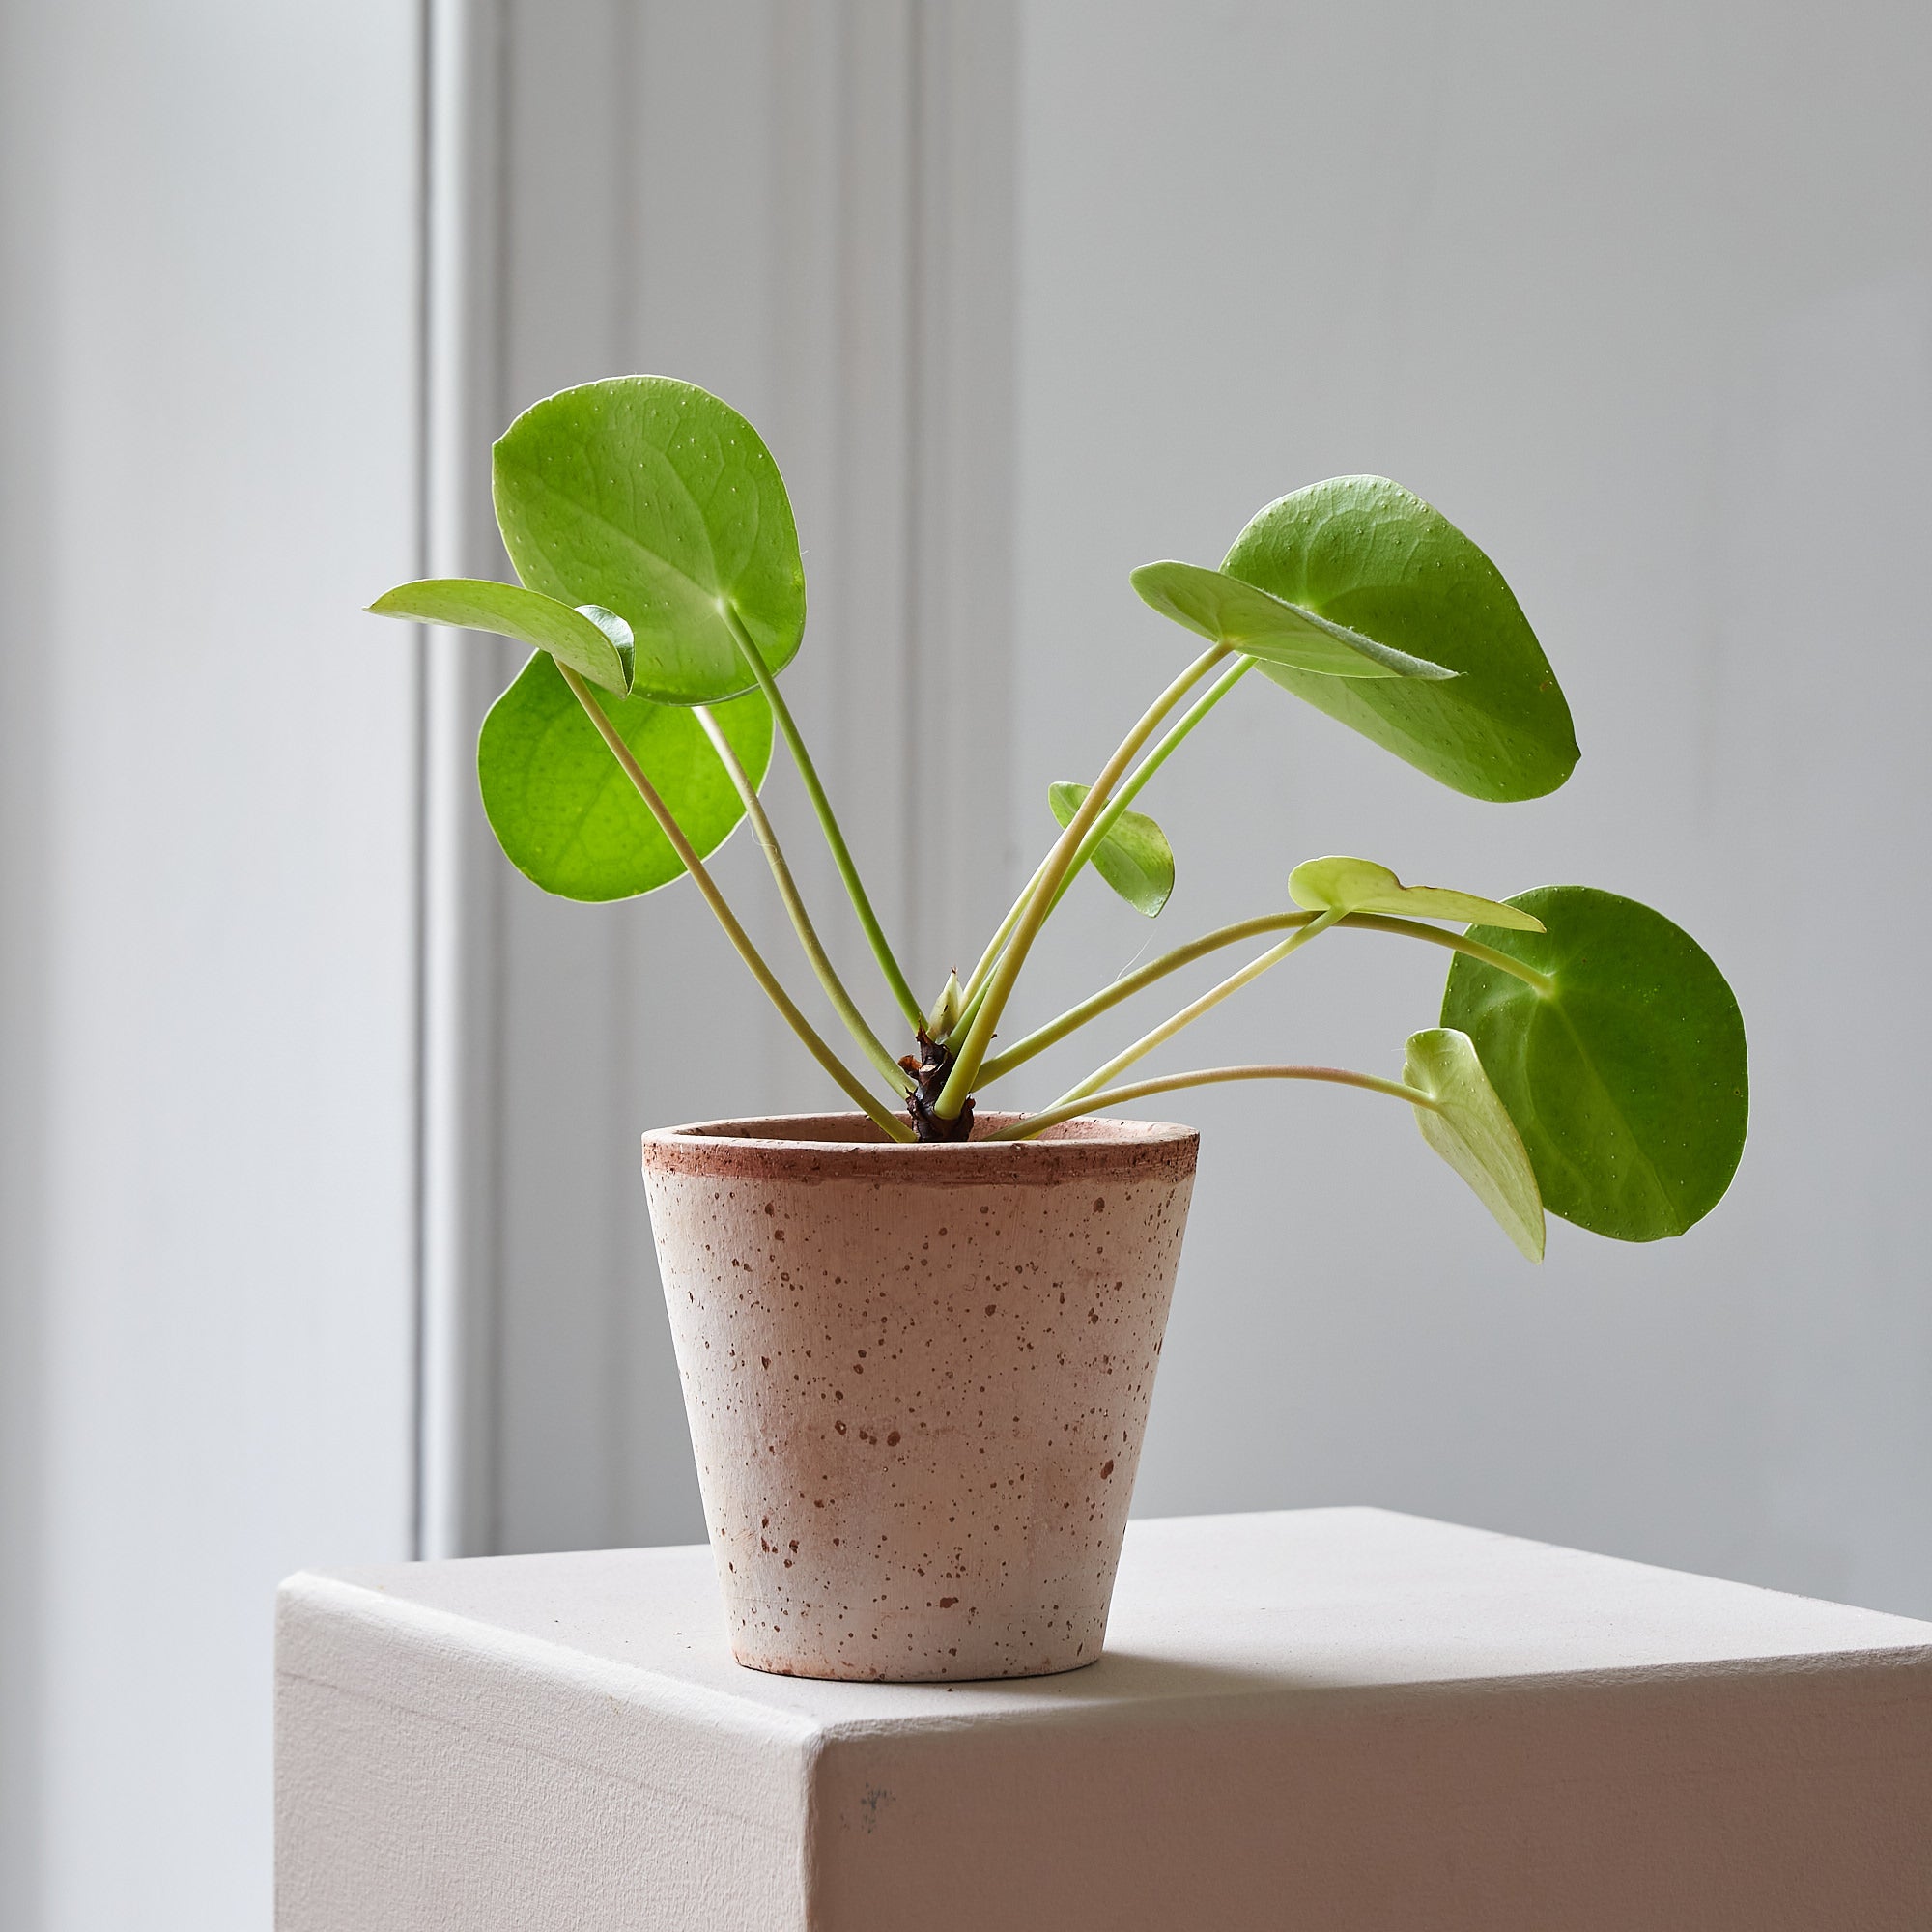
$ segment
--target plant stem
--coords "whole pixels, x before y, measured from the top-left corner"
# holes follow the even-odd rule
[[[1228,654],[1228,646],[1217,644],[1195,660],[1158,697],[1117,748],[1043,863],[1005,950],[994,966],[981,1003],[956,1052],[955,1062],[934,1111],[943,1119],[955,1119],[975,1087],[980,1067],[1007,1000],[1071,862],[1132,759],[1171,710],[1201,678]]]
[[[1155,1048],[1333,924],[1340,916],[1331,912],[1314,916],[1308,923],[1179,1011],[1066,1093],[1056,1105],[1077,1100],[1106,1085],[1114,1076]]]
[[[1341,1068],[1292,1065],[1252,1065],[1189,1071],[1132,1083],[1056,1105],[984,1135],[989,1142],[1027,1139],[1056,1124],[1101,1109],[1182,1088],[1236,1081],[1268,1079],[1295,1079],[1350,1086],[1401,1098],[1414,1105],[1440,1111],[1435,1098],[1402,1083]]]
[[[979,1086],[986,1087],[1138,991],[1212,952],[1266,933],[1293,929],[1311,923],[1319,915],[1305,911],[1257,917],[1216,928],[1126,974],[982,1064]],[[1336,923],[1338,928],[1355,927],[1378,930],[1424,940],[1463,953],[1513,975],[1547,996],[1554,989],[1550,978],[1496,950],[1461,934],[1389,916],[1350,913]]]
[[[982,1003],[991,973],[1045,872],[1051,853],[1042,859],[1005,917],[965,983],[960,1026],[968,1028]]]
[[[913,1138],[910,1126],[890,1113],[827,1045],[792,1001],[736,918],[671,812],[642,770],[622,736],[576,671],[559,662],[559,671],[698,888],[733,946],[770,1000],[821,1066],[890,1139],[906,1142]]]
[[[1317,915],[1305,912],[1264,916],[1215,929],[1126,974],[982,1064],[980,1086],[986,1087],[1118,1004],[1198,958],[1234,943],[1273,932],[1297,928],[1311,923]]]
[[[1172,726],[1117,791],[1079,846],[1055,894],[1049,914],[1058,904],[1124,810],[1177,747],[1257,662],[1244,655]],[[1046,862],[1042,861],[1001,924],[968,980],[960,1024],[969,1027],[977,1012],[989,975],[1038,881]]]
[[[1521,980],[1548,999],[1557,990],[1553,978],[1494,948],[1462,934],[1394,916],[1351,912],[1344,917],[1344,924],[1423,940],[1480,961]]]
[[[1247,672],[1253,668],[1257,660],[1243,655],[1179,719],[1117,790],[1081,843],[1055,895],[1052,906],[1056,907],[1086,864],[1138,793],[1177,748]]]
[[[740,796],[802,947],[828,998],[855,1040],[894,1089],[902,1094],[912,1092],[914,1082],[870,1027],[847,990],[820,942],[755,786],[708,705],[692,707]]]
[[[888,986],[909,1026],[917,1033],[924,1024],[924,1011],[908,983],[872,907],[841,830],[808,750],[779,688],[778,681],[755,647],[734,607],[726,601],[723,610],[748,666],[772,708],[860,923]]]

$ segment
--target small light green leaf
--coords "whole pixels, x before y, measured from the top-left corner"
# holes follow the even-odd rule
[[[549,656],[539,651],[493,707],[484,724],[478,748],[478,777],[487,814],[504,852],[518,868],[552,894],[598,902],[647,893],[681,876],[685,868]],[[739,796],[691,708],[598,695],[600,703],[702,859],[718,847],[745,815]],[[756,785],[762,781],[770,761],[773,719],[766,698],[755,692],[715,707],[713,713]]]
[[[1164,561],[1145,565],[1131,573],[1130,582],[1145,603],[1187,628],[1263,662],[1315,675],[1354,679],[1450,679],[1457,674],[1436,664],[1406,653],[1218,571],[1179,562]]]
[[[1267,677],[1456,790],[1487,800],[1523,800],[1551,791],[1567,779],[1578,756],[1569,709],[1543,651],[1508,586],[1488,556],[1432,507],[1386,478],[1359,476],[1331,479],[1283,497],[1251,520],[1224,559],[1223,571],[1378,643],[1439,663],[1458,674],[1452,682],[1335,680],[1271,662],[1262,666]]]
[[[1472,1040],[1461,1032],[1440,1028],[1417,1033],[1406,1043],[1404,1082],[1433,1096],[1436,1106],[1413,1108],[1424,1139],[1468,1184],[1522,1254],[1539,1263],[1545,1251],[1545,1220],[1536,1176],[1519,1130],[1490,1082]]]
[[[1683,929],[1642,904],[1590,888],[1568,886],[1537,889],[1510,901],[1545,923],[1540,934],[1478,925],[1473,936],[1548,977],[1548,994],[1496,967],[1459,955],[1447,978],[1441,1021],[1470,1034],[1501,1098],[1520,1130],[1550,1211],[1600,1234],[1635,1242],[1683,1234],[1721,1199],[1741,1160],[1749,1104],[1746,1037],[1735,996],[1707,953]]]
[[[1175,886],[1175,862],[1171,846],[1159,825],[1148,815],[1123,810],[1094,852],[1092,863],[1105,883],[1148,918],[1159,915]],[[1049,787],[1049,805],[1063,831],[1070,824],[1091,788],[1086,784],[1060,782]]]
[[[936,1042],[945,1042],[957,1023],[963,1008],[963,990],[955,973],[950,973],[945,986],[929,1010],[925,1022],[925,1030],[929,1038]]]
[[[623,695],[630,690],[632,655],[630,628],[611,612],[588,608],[582,611],[526,588],[487,580],[440,579],[418,581],[387,591],[367,609],[374,614],[481,631],[507,637],[549,653],[595,684]]]
[[[1376,863],[1353,857],[1332,856],[1304,862],[1292,871],[1288,884],[1290,896],[1297,906],[1313,911],[1366,912],[1463,923],[1479,923],[1541,932],[1541,923],[1519,908],[1473,895],[1437,887],[1405,887],[1393,871]]]
[[[678,703],[714,702],[753,687],[726,612],[733,611],[773,671],[790,662],[802,639],[806,613],[804,574],[792,511],[776,463],[753,427],[729,406],[696,386],[661,377],[638,376],[585,384],[548,398],[519,416],[494,447],[493,489],[503,540],[525,583],[574,606],[596,605],[615,613],[630,626],[637,643],[636,689],[641,695]]]

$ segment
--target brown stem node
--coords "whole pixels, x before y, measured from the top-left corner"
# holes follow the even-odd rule
[[[922,1028],[917,1035],[919,1056],[907,1056],[899,1063],[916,1081],[915,1091],[907,1097],[906,1111],[919,1143],[951,1143],[967,1141],[971,1137],[974,1104],[969,1096],[954,1119],[943,1119],[935,1110],[956,1057],[952,1048],[934,1042]]]

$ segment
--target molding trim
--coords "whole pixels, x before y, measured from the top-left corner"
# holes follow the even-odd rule
[[[474,744],[482,716],[503,683],[504,653],[495,639],[434,630],[422,634],[422,786],[420,887],[418,1412],[416,1549],[419,1558],[477,1554],[495,1546],[497,1284],[495,1214],[498,1140],[500,867],[474,795]],[[426,0],[423,566],[426,575],[497,575],[501,565],[487,487],[489,450],[500,412],[504,27],[499,0]]]
[[[922,993],[937,991],[956,948],[997,920],[1010,886],[1009,808],[1016,10],[1012,0],[769,0],[723,10],[645,0],[557,10],[539,0],[430,0],[425,563],[430,571],[495,575],[503,567],[486,492],[489,442],[515,405],[618,367],[669,370],[723,392],[761,425],[799,501],[811,584],[810,668],[791,696],[885,919]],[[423,856],[421,1549],[428,1556],[688,1536],[696,1493],[635,1170],[619,1153],[648,1121],[687,1117],[723,1091],[770,1111],[818,1103],[822,1086],[760,1000],[734,980],[719,983],[710,1037],[698,1040],[634,991],[651,956],[708,957],[716,936],[689,903],[590,917],[522,888],[497,856],[474,799],[473,734],[508,669],[501,650],[444,632],[425,643]],[[790,857],[855,986],[872,980],[815,834],[801,832]],[[782,945],[766,880],[741,871],[747,923]],[[781,758],[770,797],[785,821],[800,801]]]

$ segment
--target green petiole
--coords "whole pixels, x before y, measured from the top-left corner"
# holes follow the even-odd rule
[[[1242,656],[1170,728],[1115,793],[1080,845],[1048,908],[1049,917],[1108,833],[1147,782],[1183,740],[1255,665],[1256,659]],[[1045,867],[1044,859],[1000,925],[966,984],[960,1027],[969,1026],[977,1013],[992,968],[1004,949]]]
[[[1272,932],[1296,929],[1313,922],[1316,915],[1308,911],[1260,917],[1215,929],[1123,975],[982,1064],[980,1085],[988,1086],[1126,999],[1201,957],[1229,945]]]
[[[853,1101],[894,1141],[908,1141],[914,1137],[907,1122],[888,1111],[829,1047],[790,998],[743,927],[678,824],[618,731],[577,672],[559,662],[557,668],[693,879],[731,943],[772,1003],[819,1065]]]
[[[1095,1093],[1077,1100],[1066,1100],[984,1135],[988,1141],[1025,1140],[1064,1122],[1112,1106],[1184,1088],[1237,1081],[1268,1079],[1302,1080],[1350,1086],[1403,1099],[1415,1106],[1441,1111],[1436,1099],[1406,1084],[1346,1069],[1311,1065],[1260,1064],[1196,1070],[1136,1082]]]
[[[957,1051],[954,1063],[935,1109],[941,1119],[955,1119],[973,1091],[995,1028],[1027,955],[1074,856],[1136,754],[1168,714],[1196,683],[1230,653],[1226,645],[1215,644],[1190,664],[1138,721],[1097,777],[1079,809],[1046,858],[1006,948],[992,969],[983,997]]]
[[[1533,987],[1544,999],[1553,996],[1557,986],[1551,977],[1498,950],[1461,933],[1395,916],[1356,912],[1345,915],[1342,924],[1392,933],[1425,941],[1478,960],[1499,970]]]
[[[720,607],[748,666],[773,711],[774,717],[786,743],[862,928],[889,988],[910,1027],[916,1032],[923,1026],[923,1009],[911,989],[876,916],[813,762],[780,690],[778,681],[753,644],[735,608],[726,600]]]
[[[1309,923],[1159,1025],[1066,1093],[1056,1105],[1076,1101],[1106,1086],[1112,1078],[1281,961],[1333,924],[1341,915],[1331,912],[1314,916]]]
[[[1312,911],[1260,916],[1216,928],[1124,975],[982,1064],[979,1085],[984,1088],[1140,990],[1214,951],[1272,932],[1290,930],[1309,924],[1319,916]],[[1554,988],[1548,977],[1505,953],[1463,934],[1390,916],[1350,913],[1336,923],[1338,927],[1355,927],[1389,932],[1435,944],[1505,971],[1548,996]]]
[[[1055,908],[1111,830],[1148,781],[1184,739],[1257,663],[1254,658],[1242,656],[1180,717],[1121,785],[1084,839],[1055,895],[1049,913]]]
[[[817,935],[754,784],[707,705],[692,707],[740,796],[803,950],[825,993],[859,1046],[901,1096],[912,1091],[912,1080],[870,1027],[844,985]]]

